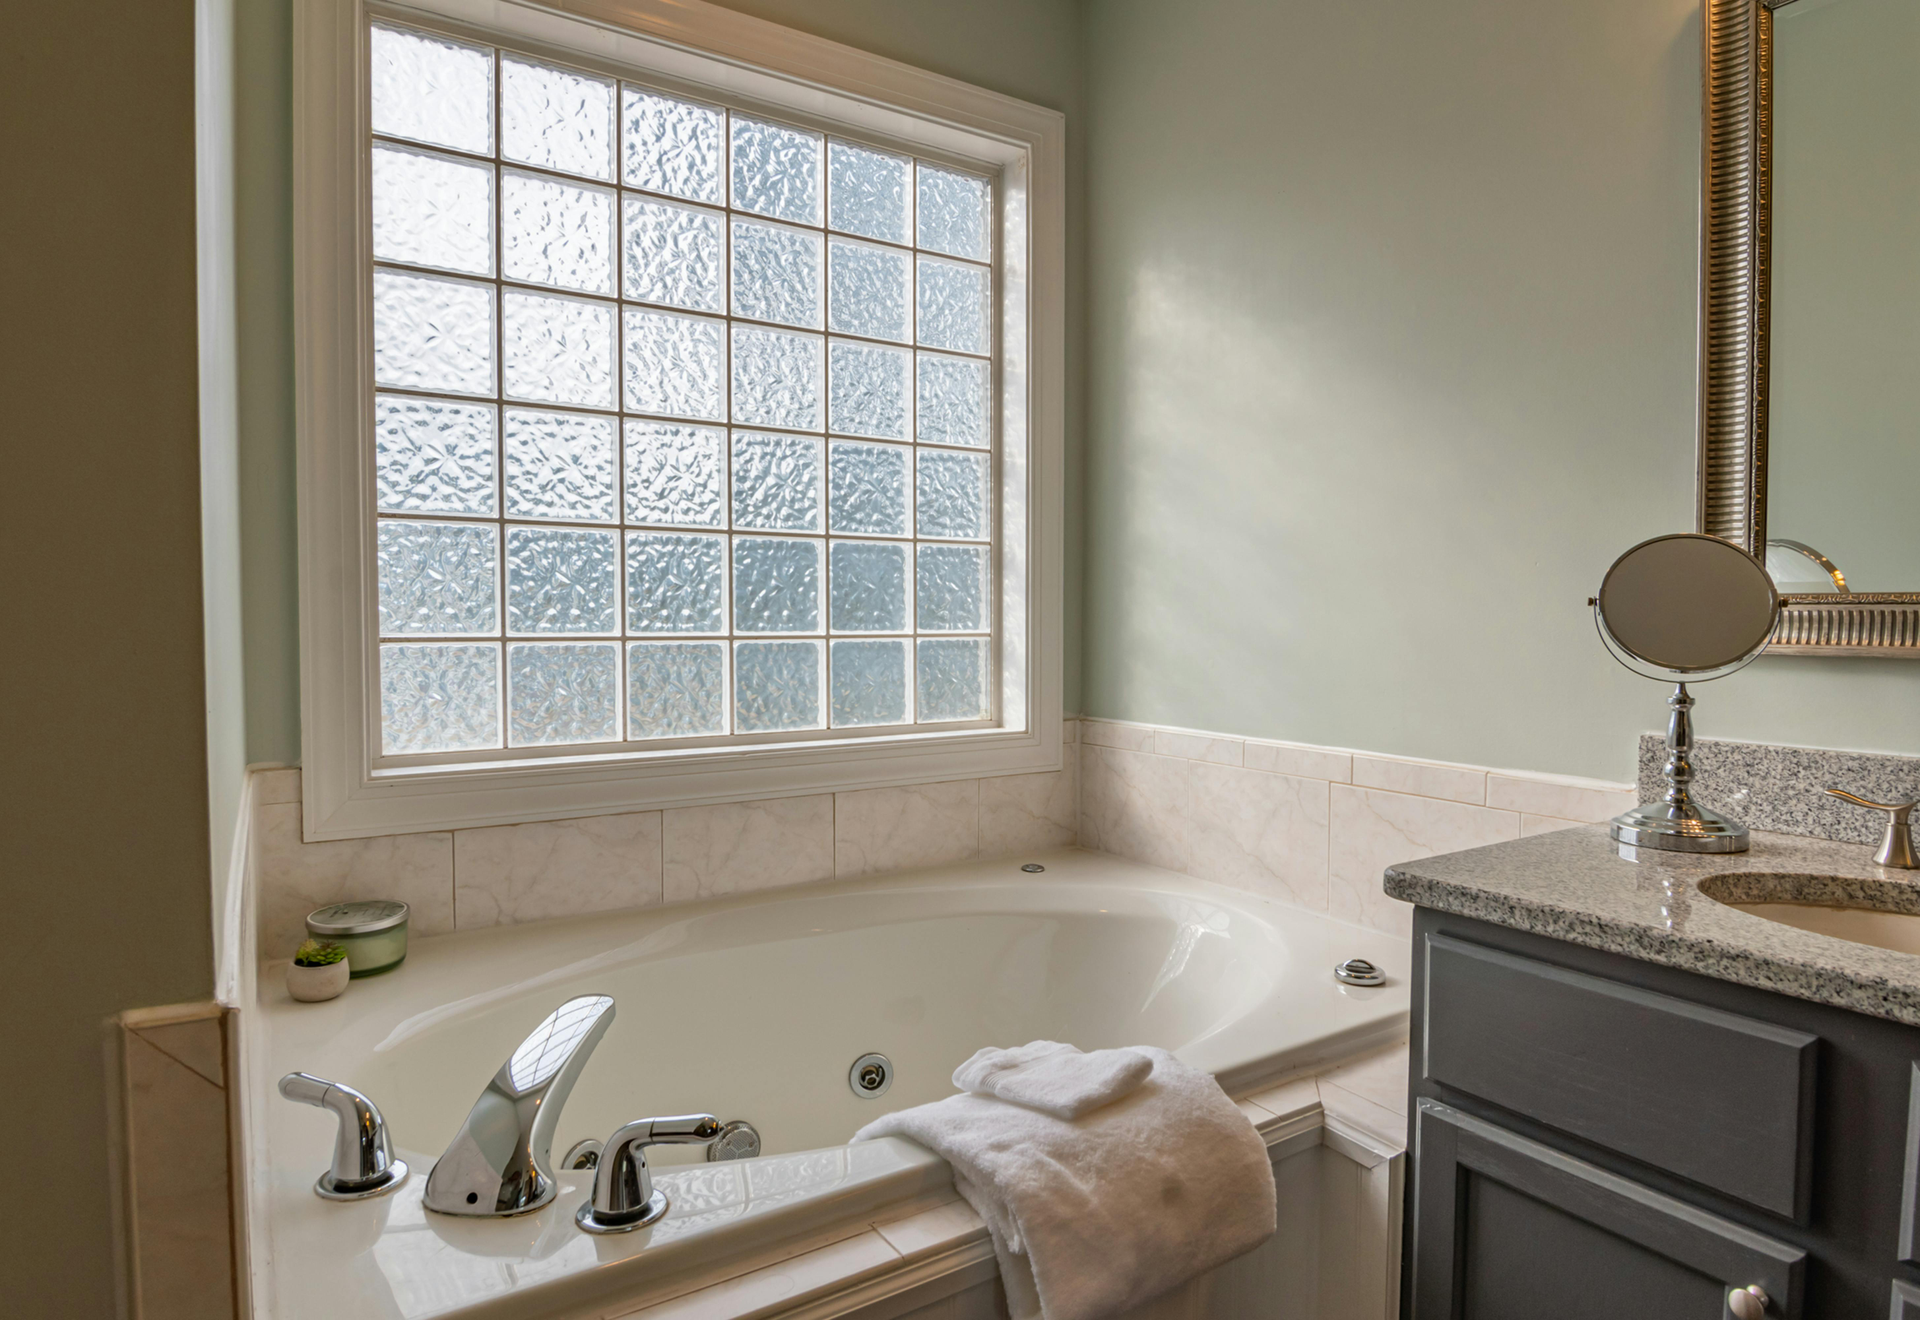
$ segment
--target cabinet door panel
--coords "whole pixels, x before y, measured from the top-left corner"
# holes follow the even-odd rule
[[[1805,1252],[1432,1100],[1422,1098],[1417,1109],[1412,1267],[1413,1320],[1531,1320],[1547,1314],[1565,1320],[1723,1320],[1728,1289],[1758,1284],[1770,1297],[1769,1316],[1792,1320],[1799,1315]]]

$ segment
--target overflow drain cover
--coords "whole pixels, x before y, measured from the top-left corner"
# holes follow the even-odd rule
[[[1044,865],[1036,863],[1029,863],[1022,866],[1021,870],[1026,873],[1040,873],[1046,871]]]
[[[1343,983],[1357,986],[1378,986],[1384,984],[1386,978],[1383,971],[1367,960],[1360,958],[1351,958],[1335,965],[1334,978]]]

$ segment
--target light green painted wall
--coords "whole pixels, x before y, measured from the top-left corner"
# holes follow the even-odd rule
[[[300,760],[295,473],[292,405],[291,24],[288,0],[236,0],[239,67],[237,140],[240,361],[247,728],[252,762],[295,763]],[[1080,253],[1084,252],[1084,161],[1080,134],[1080,9],[1074,0],[735,0],[725,6],[1065,112],[1069,117],[1069,292],[1068,518],[1066,702],[1069,710],[1079,706],[1080,452],[1083,389]]]
[[[1692,525],[1700,30],[1696,0],[1622,0],[1596,5],[1480,0],[1441,5],[1343,0],[1100,0],[1087,9],[1089,285],[1085,709],[1093,714],[1544,771],[1631,779],[1635,736],[1663,722],[1663,690],[1616,667],[1597,642],[1585,601],[1616,553],[1648,536]],[[1701,735],[1920,753],[1920,664],[1773,658],[1698,691]]]
[[[1810,543],[1837,563],[1856,592],[1920,589],[1920,522],[1912,503],[1920,466],[1920,428],[1909,386],[1920,359],[1920,84],[1912,69],[1920,50],[1920,5],[1910,0],[1799,0],[1775,13],[1775,116],[1769,534]]]

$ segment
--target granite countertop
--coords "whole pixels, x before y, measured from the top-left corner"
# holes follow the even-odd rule
[[[1920,914],[1920,872],[1880,868],[1866,845],[1754,831],[1747,853],[1716,856],[1638,851],[1638,861],[1621,857],[1602,823],[1394,865],[1384,873],[1387,894],[1421,906],[1920,1027],[1920,957],[1809,932],[1737,910],[1708,896],[1700,882],[1729,900],[1845,903]]]

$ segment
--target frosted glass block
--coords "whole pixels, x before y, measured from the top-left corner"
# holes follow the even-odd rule
[[[623,202],[624,252],[623,294],[630,299],[716,313],[725,312],[722,284],[723,255],[721,217],[715,213],[627,196]]]
[[[922,346],[981,354],[990,352],[988,272],[985,268],[923,257],[918,259],[917,322],[918,341]]]
[[[623,147],[623,181],[630,186],[715,205],[723,204],[722,169],[724,117],[721,111],[625,86],[622,90]]]
[[[831,331],[905,343],[911,339],[908,313],[910,276],[908,253],[840,240],[829,244]]]
[[[794,430],[821,430],[823,340],[816,336],[737,325],[733,328],[732,412],[735,422]]]
[[[986,491],[988,468],[986,455],[935,450],[920,450],[917,457],[917,534],[927,538],[986,539],[988,530],[987,499]]]
[[[377,539],[380,634],[468,635],[493,633],[497,628],[498,530],[492,525],[380,520]]]
[[[404,644],[380,646],[382,737],[382,753],[392,755],[490,748],[499,748],[500,661],[498,644]]]
[[[733,566],[734,622],[735,632],[766,633],[800,633],[820,631],[821,542],[811,540],[780,538],[737,538],[734,543]]]
[[[987,630],[987,552],[985,547],[922,544],[918,547],[915,590],[917,628],[926,632],[982,632]]]
[[[719,429],[630,421],[626,425],[627,520],[631,522],[724,528],[727,515],[723,487],[725,433]]]
[[[830,616],[832,630],[839,632],[909,632],[907,600],[908,546],[902,543],[834,541],[829,552]]]
[[[501,61],[501,136],[503,157],[553,170],[603,180],[612,179],[614,86],[611,81],[503,55]]]
[[[507,279],[611,296],[613,292],[613,231],[614,199],[613,192],[505,170],[502,184],[503,272]]]
[[[818,532],[822,529],[822,444],[815,438],[735,432],[732,447],[733,527],[740,529]]]
[[[609,408],[614,407],[614,310],[611,304],[506,290],[503,294],[504,392],[510,397],[545,402]]]
[[[490,286],[377,270],[373,277],[375,361],[375,378],[379,384],[415,389],[486,395],[492,394],[494,378],[493,290]]]
[[[384,395],[376,397],[374,409],[377,508],[385,512],[419,512],[491,515],[495,508],[494,408],[488,406]]]
[[[509,634],[567,633],[608,633],[617,631],[618,553],[617,532],[514,527],[507,530],[506,571]]]
[[[509,745],[528,746],[619,741],[619,643],[600,643],[525,643],[508,645],[508,707]]]
[[[924,443],[987,447],[990,443],[990,372],[988,362],[919,353],[916,419],[917,438]]]
[[[905,537],[910,531],[908,487],[909,451],[901,447],[836,441],[829,445],[829,525],[834,532]]]
[[[624,314],[624,375],[626,406],[631,411],[709,420],[724,420],[724,364],[726,355],[723,322],[665,313],[644,312],[628,308]]]
[[[817,225],[821,222],[822,138],[817,134],[763,122],[735,113],[731,122],[732,204],[736,209],[802,224]]]
[[[726,644],[722,642],[686,642],[682,643],[630,643],[628,650],[629,737],[633,739],[678,738],[726,733]]]
[[[901,244],[910,243],[908,195],[910,160],[833,140],[828,145],[829,175],[829,228]]]
[[[628,631],[636,633],[716,633],[726,631],[724,609],[726,562],[726,540],[720,536],[653,533],[628,533],[626,550]]]
[[[417,151],[375,144],[371,154],[373,248],[376,259],[482,275],[493,273],[493,168]]]
[[[917,211],[919,247],[954,256],[984,261],[990,257],[990,209],[991,185],[986,179],[941,168],[923,161],[918,163]]]
[[[987,678],[987,642],[983,639],[921,639],[917,644],[916,681],[917,720],[922,723],[988,719],[991,714]]]
[[[617,478],[614,420],[610,418],[509,408],[504,416],[507,517],[610,522],[616,519],[615,489]]]
[[[371,122],[374,133],[426,142],[483,155],[492,154],[493,62],[491,50],[416,31],[398,29],[376,24],[371,28],[370,57]]]
[[[907,642],[903,640],[866,640],[862,641],[834,641],[830,647],[831,720],[834,727],[852,727],[907,723]]]
[[[821,645],[818,641],[736,642],[734,654],[734,703],[736,732],[767,732],[821,727]]]
[[[910,352],[903,350],[836,339],[830,342],[829,429],[839,433],[905,440],[908,436]]]
[[[737,316],[806,328],[819,328],[822,322],[821,271],[822,239],[818,234],[736,219],[732,225],[732,312]]]

